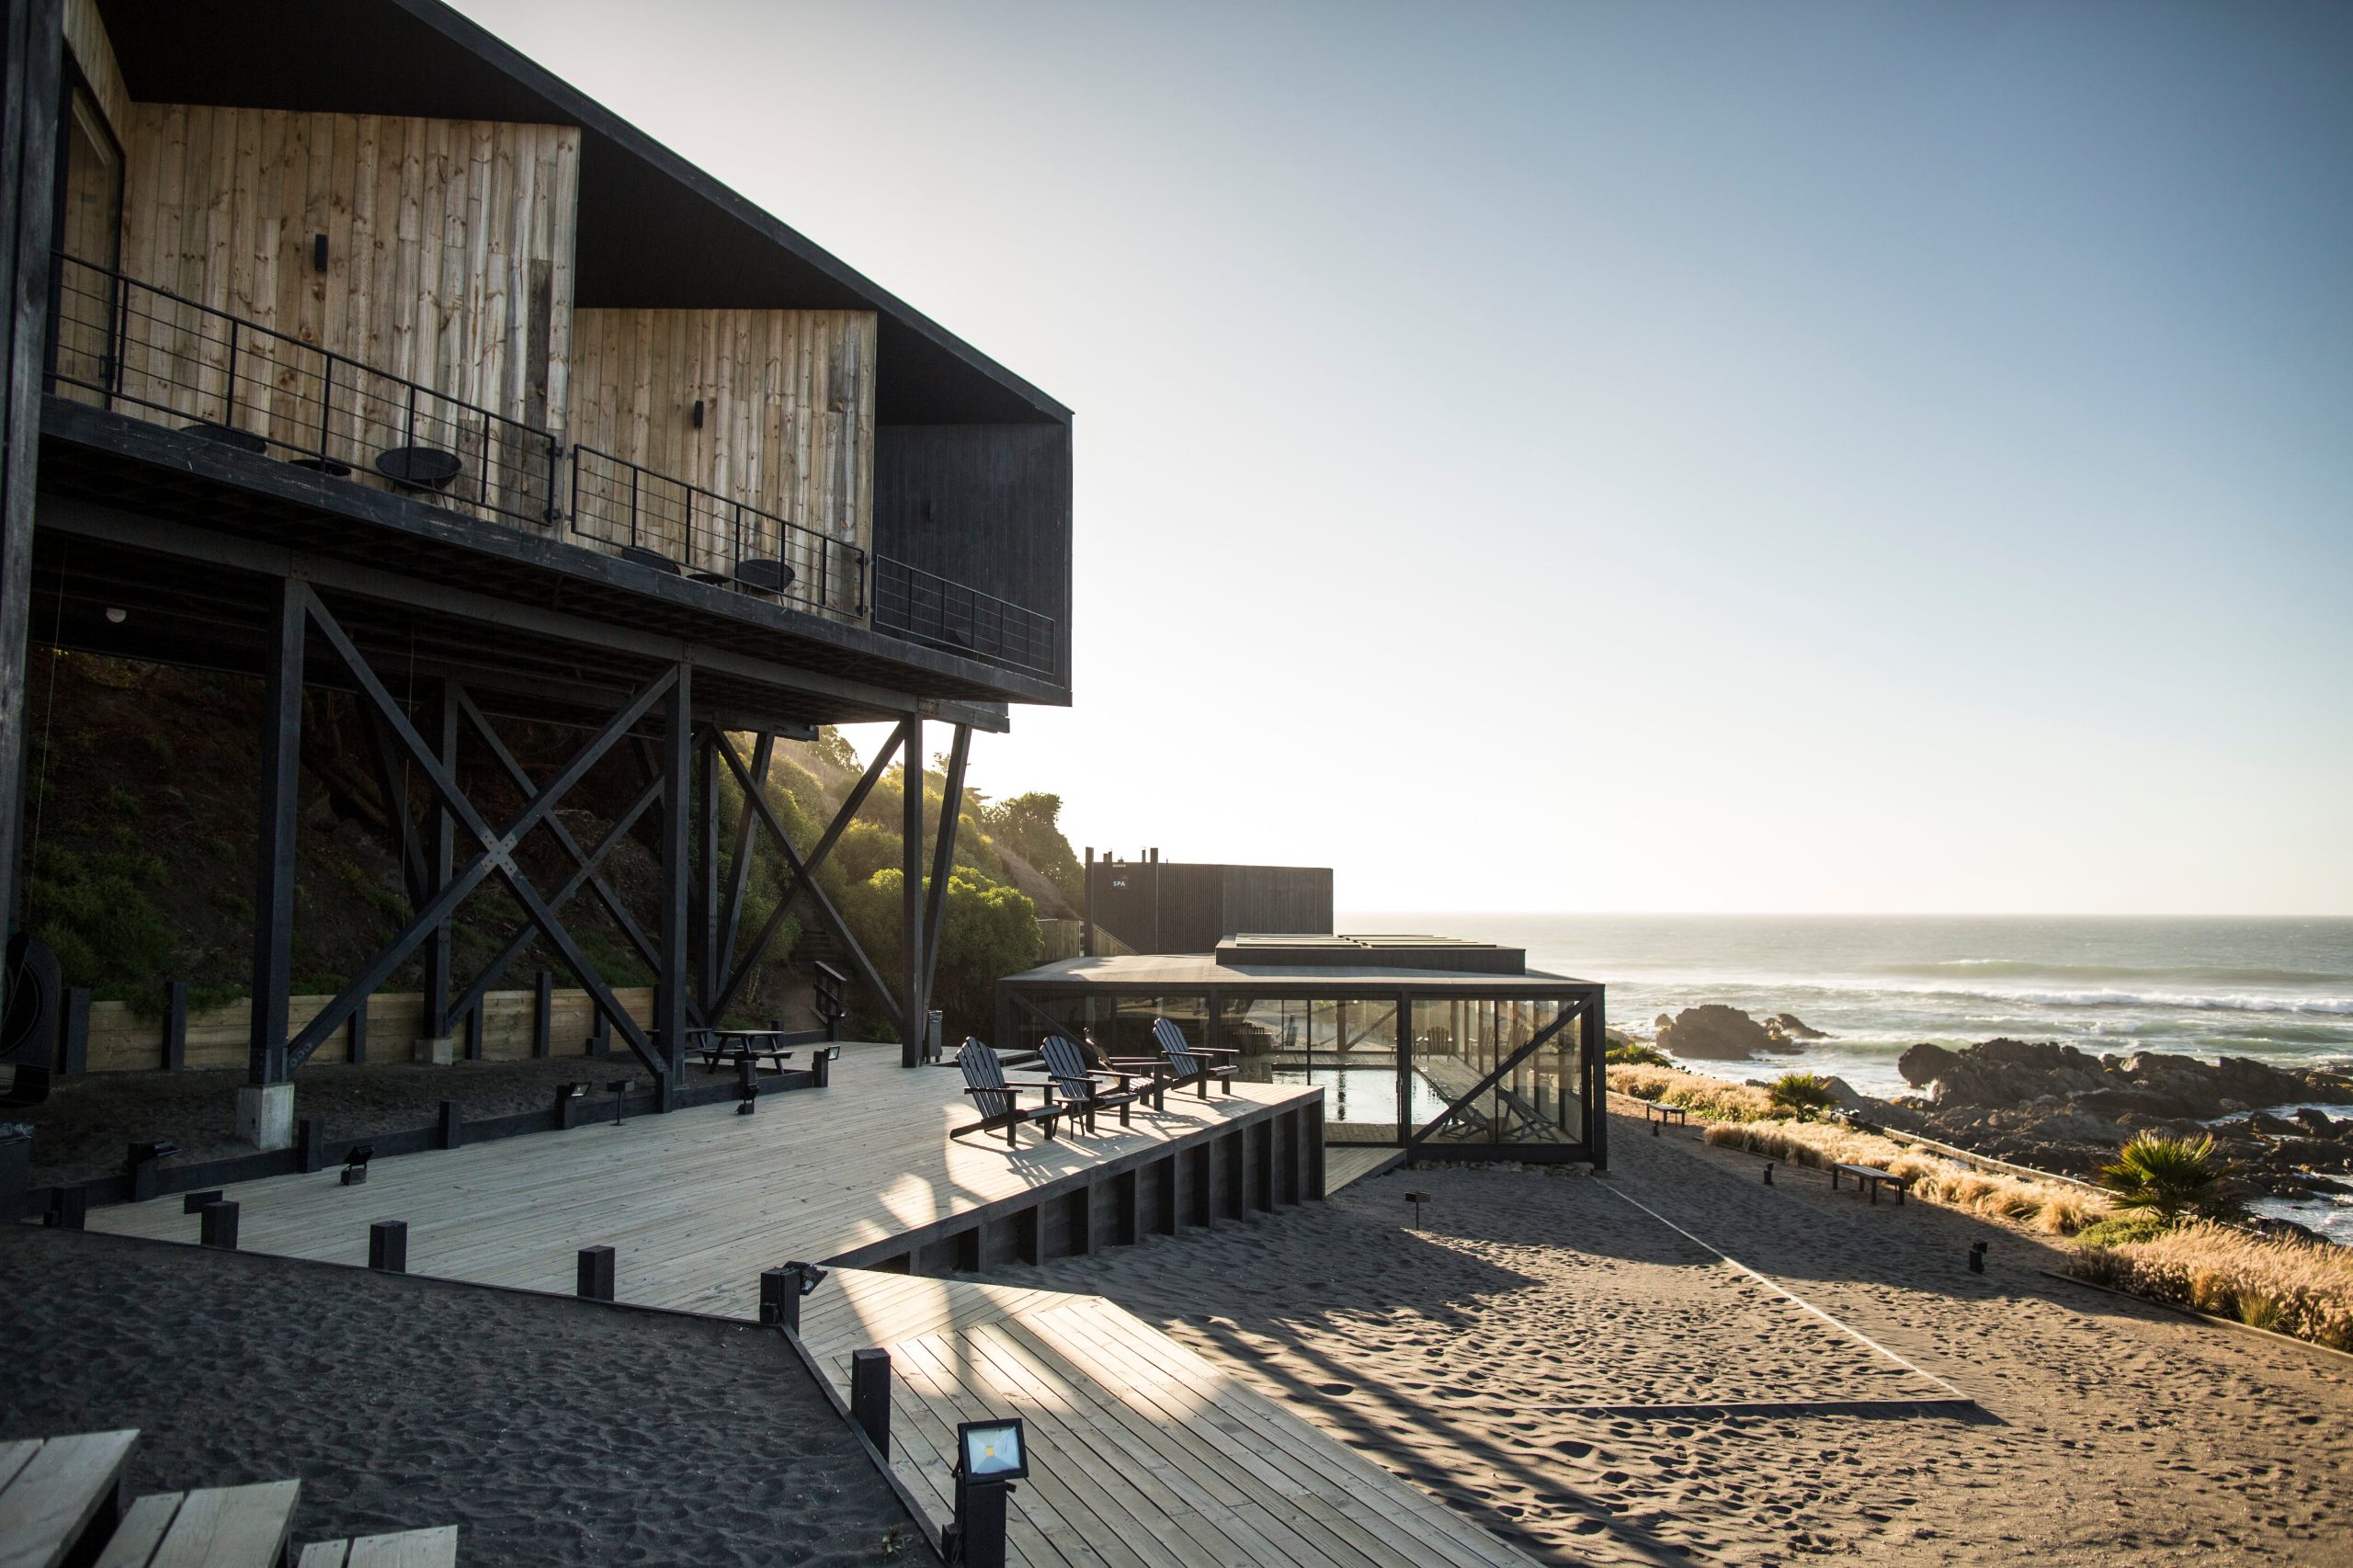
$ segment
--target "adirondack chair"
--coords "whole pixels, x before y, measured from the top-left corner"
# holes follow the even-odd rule
[[[950,1137],[1002,1131],[1009,1145],[1018,1147],[1018,1128],[1031,1122],[1041,1123],[1048,1140],[1055,1137],[1055,1122],[1071,1112],[1071,1108],[1053,1103],[1053,1081],[1008,1081],[996,1051],[976,1039],[969,1037],[958,1053],[958,1062],[965,1079],[965,1094],[972,1097],[981,1119],[951,1131]],[[1026,1107],[1020,1104],[1020,1094],[1034,1090],[1043,1092],[1044,1104]]]
[[[1156,1085],[1155,1105],[1163,1104],[1166,1086],[1194,1084],[1201,1099],[1209,1099],[1209,1084],[1215,1080],[1230,1096],[1238,1068],[1232,1063],[1219,1064],[1212,1058],[1239,1056],[1238,1051],[1189,1045],[1175,1022],[1164,1017],[1154,1020],[1153,1032],[1163,1055],[1157,1059],[1112,1059],[1109,1064],[1115,1069],[1156,1070],[1161,1081]]]
[[[1071,1114],[1084,1118],[1087,1131],[1095,1131],[1098,1110],[1117,1107],[1120,1126],[1129,1126],[1131,1104],[1153,1094],[1154,1074],[1093,1069],[1079,1044],[1062,1035],[1050,1035],[1040,1048],[1048,1072],[1063,1099],[1073,1108]],[[1116,1080],[1116,1087],[1106,1085]]]

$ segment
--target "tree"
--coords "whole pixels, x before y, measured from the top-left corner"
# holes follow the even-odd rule
[[[2123,1145],[2116,1161],[2097,1171],[2097,1182],[2111,1194],[2118,1208],[2148,1211],[2170,1223],[2187,1213],[2222,1213],[2232,1208],[2222,1194],[2227,1170],[2216,1158],[2212,1136],[2204,1134],[2193,1140],[2143,1132]]]
[[[993,1028],[995,981],[1033,966],[1043,945],[1033,901],[1018,891],[963,868],[950,875],[946,893],[932,1005],[944,1012],[943,1041],[951,1051],[965,1034],[987,1035]],[[881,869],[846,892],[840,906],[845,921],[885,980],[896,985],[904,972],[903,871],[894,867]]]
[[[1063,800],[1058,793],[1030,792],[1008,798],[987,808],[983,822],[986,830],[1002,844],[1039,870],[1074,909],[1084,902],[1083,873],[1075,855],[1058,824]]]

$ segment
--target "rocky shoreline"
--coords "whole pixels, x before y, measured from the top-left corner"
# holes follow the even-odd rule
[[[2216,1062],[2156,1051],[2096,1055],[2060,1042],[1995,1039],[1956,1050],[1927,1042],[1911,1047],[1897,1062],[1900,1074],[1919,1094],[1889,1098],[1866,1096],[1834,1079],[1841,1101],[1855,1118],[2020,1165],[2088,1179],[2137,1133],[2212,1137],[2241,1196],[2309,1199],[2353,1196],[2353,1075],[2320,1069],[2294,1069],[2227,1055]],[[1658,1019],[1658,1046],[1686,1061],[1748,1060],[1794,1051],[1798,1040],[1824,1038],[1785,1013],[1762,1023],[1733,1008],[1711,1004]],[[2346,1106],[2340,1116],[2312,1108]],[[2268,1108],[2303,1107],[2287,1115]]]

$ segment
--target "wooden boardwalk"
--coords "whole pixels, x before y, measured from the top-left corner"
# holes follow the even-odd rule
[[[1267,1119],[1312,1106],[1320,1091],[1298,1085],[1239,1085],[1232,1096],[1170,1096],[1166,1113],[1103,1118],[1098,1134],[949,1141],[948,1130],[969,1119],[961,1074],[947,1069],[901,1070],[895,1047],[848,1047],[828,1087],[764,1097],[749,1118],[725,1104],[375,1162],[365,1185],[343,1187],[335,1169],[230,1187],[246,1249],[360,1266],[372,1220],[405,1221],[410,1272],[471,1282],[571,1294],[581,1247],[614,1246],[617,1299],[624,1302],[756,1319],[759,1272],[796,1258],[838,1263],[803,1309],[803,1343],[847,1400],[850,1352],[879,1346],[893,1355],[894,1469],[939,1525],[950,1515],[948,1460],[956,1421],[1010,1412],[1029,1420],[1036,1472],[1014,1498],[1013,1560],[1038,1568],[1221,1568],[1256,1563],[1362,1568],[1502,1568],[1527,1559],[1124,1311],[1100,1299],[846,1266],[954,1249],[936,1239],[1049,1188],[1081,1193],[1072,1179],[1170,1153],[1215,1163],[1186,1167],[1188,1222],[1238,1221],[1258,1166],[1233,1156],[1269,1150]],[[200,1223],[177,1196],[91,1212],[92,1229],[193,1242]],[[1261,1178],[1280,1196],[1280,1172]]]
[[[1326,1196],[1355,1182],[1380,1174],[1403,1163],[1407,1153],[1400,1148],[1383,1145],[1333,1144],[1326,1147]]]
[[[899,1068],[896,1047],[847,1046],[828,1087],[763,1097],[750,1118],[724,1104],[374,1162],[365,1185],[342,1187],[335,1170],[239,1184],[225,1194],[240,1205],[240,1244],[247,1250],[364,1266],[370,1221],[405,1221],[410,1273],[571,1294],[580,1248],[614,1246],[618,1301],[755,1319],[759,1273],[792,1259],[868,1261],[860,1254],[910,1235],[921,1236],[1108,1162],[1192,1138],[1266,1109],[1308,1101],[1315,1091],[1290,1085],[1240,1085],[1232,1096],[1169,1096],[1166,1114],[1136,1113],[1126,1130],[1106,1115],[1097,1135],[1067,1132],[1051,1142],[1027,1129],[1017,1151],[997,1137],[949,1141],[949,1131],[972,1119],[956,1070]],[[92,1211],[91,1229],[173,1240],[195,1241],[199,1222],[176,1196]]]
[[[1033,1472],[1014,1495],[1007,1546],[1015,1561],[1040,1568],[1215,1568],[1263,1564],[1350,1568],[1523,1568],[1529,1559],[1114,1304],[1093,1296],[842,1269],[804,1309],[803,1342],[846,1402],[852,1351],[879,1344],[892,1353],[893,1469],[939,1525],[953,1513],[949,1466],[957,1421],[1018,1414],[1028,1426]]]

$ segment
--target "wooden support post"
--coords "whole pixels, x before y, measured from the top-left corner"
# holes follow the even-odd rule
[[[970,747],[970,725],[955,725],[923,922],[921,944],[923,955],[921,989],[924,996],[925,1021],[927,1028],[930,998],[934,991],[949,883],[952,871]],[[1000,1034],[1000,1044],[1009,1047],[1010,1040]]]
[[[188,982],[170,979],[164,985],[165,1002],[161,1047],[163,1066],[167,1070],[179,1070],[185,1066]]]
[[[239,1206],[235,1201],[221,1200],[204,1205],[200,1210],[200,1245],[224,1250],[236,1250],[238,1246]]]
[[[404,1221],[391,1220],[371,1221],[369,1241],[369,1267],[379,1271],[403,1273],[406,1271],[407,1256],[407,1228]]]
[[[310,589],[291,578],[275,582],[274,635],[265,669],[251,1002],[247,1083],[253,1086],[278,1084],[288,1078],[287,1052],[300,775],[304,659]]]
[[[890,1421],[892,1358],[887,1350],[877,1348],[854,1349],[851,1358],[851,1416],[884,1460],[889,1460],[891,1446]]]
[[[350,1063],[356,1065],[364,1064],[367,1059],[369,1026],[369,1006],[364,1003],[353,1010],[347,1028],[347,1057]]]
[[[902,915],[904,1027],[903,1030],[902,1067],[914,1068],[921,1064],[926,1040],[928,1001],[923,991],[926,968],[923,953],[923,785],[922,720],[912,716],[904,722],[905,738],[902,752],[903,781],[903,864]]]
[[[31,566],[44,374],[51,347],[47,319],[51,295],[52,195],[63,190],[56,175],[56,132],[63,58],[61,37],[63,5],[11,1],[6,11],[7,34],[0,60],[6,121],[0,124],[0,937],[15,926],[18,903],[28,660]]]
[[[1142,1230],[1141,1216],[1141,1177],[1139,1172],[1131,1168],[1114,1178],[1116,1183],[1115,1195],[1118,1209],[1119,1220],[1116,1234],[1118,1244],[1134,1245],[1142,1239]]]
[[[552,1005],[552,976],[550,971],[541,968],[536,974],[531,1044],[531,1056],[543,1060],[551,1053]]]
[[[720,1021],[709,1012],[721,988],[721,870],[719,861],[719,788],[721,768],[713,738],[707,733],[693,748],[698,800],[694,836],[696,852],[693,881],[696,906],[694,919],[695,995],[705,1012],[704,1023],[714,1026]]]
[[[437,1127],[437,1149],[453,1150],[463,1146],[463,1107],[459,1101],[443,1100],[438,1103],[438,1112]]]
[[[303,1118],[298,1122],[296,1143],[298,1153],[298,1169],[301,1174],[315,1174],[325,1167],[324,1120],[316,1118]]]
[[[1181,1210],[1180,1151],[1173,1151],[1154,1165],[1157,1201],[1157,1229],[1160,1233],[1173,1236],[1179,1233],[1182,1222]]]
[[[615,1250],[608,1244],[580,1249],[577,1256],[576,1276],[576,1293],[581,1299],[609,1302],[615,1301]]]
[[[483,1060],[483,1002],[478,997],[468,1009],[463,1020],[464,1059],[472,1062]]]
[[[426,1038],[445,1040],[450,1031],[449,1003],[451,987],[452,932],[450,923],[446,919],[436,926],[424,943],[422,1028]],[[426,869],[430,893],[437,898],[449,884],[455,873],[455,817],[438,793],[432,790]],[[460,727],[460,688],[447,680],[437,682],[435,707],[437,733],[432,742],[442,765],[454,775],[458,763]]]
[[[1582,1012],[1580,1045],[1581,1073],[1585,1092],[1586,1140],[1595,1172],[1608,1169],[1608,1132],[1606,1066],[1607,1038],[1604,994],[1598,987],[1593,991]]]
[[[683,1073],[690,974],[688,947],[689,901],[689,801],[693,756],[691,665],[680,663],[664,701],[665,730],[661,765],[664,786],[664,812],[661,827],[659,954],[654,1023],[655,1047],[663,1067],[656,1087],[657,1108],[670,1110]]]
[[[72,987],[65,991],[59,1026],[60,1037],[58,1067],[61,1074],[69,1077],[87,1073],[88,1032],[92,994],[88,988]]]

